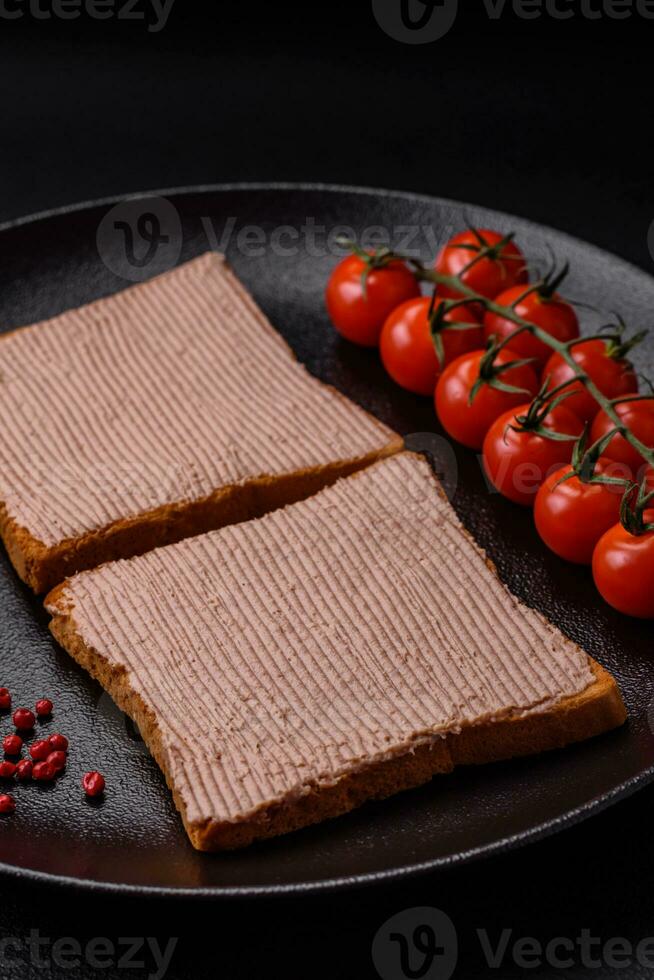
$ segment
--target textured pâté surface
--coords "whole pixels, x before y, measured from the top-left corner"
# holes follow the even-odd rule
[[[250,522],[217,531],[76,576],[52,594],[47,610],[65,617],[96,661],[98,677],[113,675],[143,703],[150,719],[145,739],[153,742],[188,825],[244,821],[266,807],[333,784],[339,777],[408,752],[441,733],[459,731],[462,726],[539,711],[586,689],[595,680],[586,654],[533,611],[521,605],[499,581],[439,490],[429,464],[419,456],[404,453],[379,463],[309,499]]]
[[[209,252],[157,278],[6,336],[0,344],[0,497],[9,520],[49,547],[173,503],[201,500],[223,486],[237,485],[257,477],[289,474],[363,456],[383,447],[395,437],[385,426],[310,376],[217,253]]]

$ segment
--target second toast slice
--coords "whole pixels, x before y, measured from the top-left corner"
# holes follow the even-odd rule
[[[404,452],[335,484],[312,498],[251,521],[81,574],[58,587],[46,600],[55,637],[136,722],[167,779],[193,844],[202,851],[236,847],[343,813],[369,799],[382,797],[421,783],[459,763],[485,762],[550,749],[606,731],[625,720],[625,709],[613,678],[546,620],[511,596],[461,525],[424,459]]]

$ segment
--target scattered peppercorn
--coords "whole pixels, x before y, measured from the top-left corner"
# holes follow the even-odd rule
[[[46,760],[51,751],[51,747],[48,740],[36,740],[29,748],[29,753],[33,760],[38,761],[42,761]]]
[[[16,779],[21,782],[33,780],[39,782],[52,782],[66,767],[69,742],[67,737],[59,733],[55,733],[47,738],[34,741],[29,747],[30,758],[20,759],[16,764],[7,759],[0,761],[0,779]],[[27,708],[17,708],[12,715],[13,722],[18,732],[30,732],[35,726],[37,718],[48,718],[54,710],[53,702],[47,698],[41,698],[36,702],[35,709],[36,714]],[[106,786],[105,780],[101,773],[94,771],[85,774],[82,780],[83,791],[90,797],[98,797],[102,795]],[[2,747],[6,756],[20,756],[24,742],[20,735],[16,733],[5,736],[2,740]],[[16,806],[15,800],[7,794],[0,794],[0,814],[10,814],[15,812]],[[7,710],[11,709],[12,699],[9,689],[0,687],[0,710]]]
[[[15,773],[16,779],[22,782],[28,781],[32,779],[33,771],[33,764],[31,760],[27,759],[22,759],[16,766],[16,771]]]
[[[32,776],[34,780],[44,782],[52,781],[55,777],[56,774],[54,769],[50,763],[46,761],[41,761],[34,764]]]
[[[67,760],[66,753],[62,751],[50,752],[45,761],[52,766],[56,773],[60,773],[65,769]]]
[[[6,815],[15,813],[16,805],[14,799],[10,796],[5,794],[0,794],[0,815]]]
[[[20,754],[23,744],[23,740],[17,735],[9,735],[4,738],[2,743],[5,754],[12,756],[16,756]]]
[[[0,779],[11,779],[14,777],[16,769],[16,765],[9,761],[5,760],[0,762]]]
[[[51,700],[43,698],[37,701],[36,704],[36,713],[39,718],[48,717],[53,713],[53,704]]]
[[[13,722],[16,728],[20,731],[29,731],[33,729],[35,724],[35,715],[29,709],[19,708],[13,713]]]
[[[87,796],[92,797],[96,797],[102,794],[105,788],[105,778],[98,772],[94,771],[86,774],[82,780],[82,786]]]
[[[67,751],[69,744],[68,739],[64,736],[58,733],[55,733],[49,737],[48,741],[52,751]]]

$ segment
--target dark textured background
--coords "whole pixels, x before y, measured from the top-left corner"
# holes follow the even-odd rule
[[[0,22],[1,141],[0,148],[0,218],[8,218],[85,199],[152,188],[228,180],[317,180],[399,187],[483,203],[543,221],[611,249],[650,270],[647,234],[652,218],[651,53],[654,23],[640,20],[521,21],[508,14],[493,24],[471,3],[448,36],[432,46],[410,47],[388,40],[372,20],[368,3],[296,4],[220,4],[210,20],[200,3],[178,0],[165,31],[153,36],[138,22],[38,22],[32,17]],[[169,977],[199,979],[205,977],[373,977],[369,943],[384,918],[410,905],[435,905],[450,914],[459,932],[462,959],[456,977],[484,976],[475,930],[512,928],[517,935],[576,937],[585,927],[605,939],[622,936],[636,942],[654,933],[651,896],[653,791],[648,790],[578,828],[512,855],[410,883],[330,898],[184,906],[156,901],[77,899],[71,893],[0,883],[0,935],[26,937],[33,928],[50,937],[181,936]],[[532,970],[533,976],[639,976],[636,970]],[[49,975],[21,959],[0,963],[2,979]],[[50,970],[54,977],[102,977],[111,971]],[[147,976],[147,971],[125,970],[116,976]],[[525,975],[504,967],[496,976]]]

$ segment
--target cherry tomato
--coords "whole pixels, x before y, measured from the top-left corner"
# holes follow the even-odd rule
[[[440,251],[435,262],[435,271],[452,276],[461,275],[463,283],[477,293],[492,299],[500,292],[514,285],[528,282],[528,276],[525,257],[519,248],[511,241],[506,243],[501,250],[501,255],[496,258],[487,257],[480,259],[465,272],[462,271],[474,260],[483,243],[495,247],[506,237],[495,231],[485,229],[477,231],[467,230],[452,237]],[[443,296],[455,297],[459,294],[455,288],[438,287]]]
[[[565,466],[549,476],[538,491],[535,502],[534,515],[537,530],[544,543],[559,557],[578,564],[590,564],[595,546],[602,535],[619,520],[620,506],[624,488],[606,485],[582,482],[576,475],[556,486],[561,477],[570,471],[570,466]],[[625,478],[625,469],[613,461],[600,457],[595,467],[595,474],[621,478]]]
[[[444,328],[440,332],[444,356],[443,364],[439,364],[430,329],[429,312],[431,301],[429,297],[419,297],[407,301],[393,311],[385,322],[380,339],[380,352],[383,363],[389,375],[402,387],[421,395],[433,395],[437,380],[444,366],[460,355],[469,351],[479,349],[483,342],[482,327],[457,330]],[[472,306],[457,307],[445,314],[445,323],[479,323],[479,318]]]
[[[409,299],[420,295],[420,288],[412,272],[403,262],[395,260],[380,268],[373,268],[367,276],[365,294],[362,279],[367,263],[359,255],[350,255],[341,261],[332,272],[326,288],[326,301],[328,313],[336,330],[349,340],[364,346],[376,346],[385,320],[392,310]]]
[[[622,613],[639,618],[654,618],[654,590],[651,585],[654,580],[654,530],[640,535],[633,535],[618,523],[604,533],[596,545],[592,559],[593,577],[598,590],[606,602]],[[654,510],[645,511],[644,517],[645,523],[654,523]]]
[[[506,370],[500,376],[501,382],[523,390],[516,392],[503,392],[485,383],[478,390],[470,405],[469,398],[473,388],[479,378],[481,365],[487,351],[478,350],[461,356],[445,368],[436,386],[435,399],[436,410],[441,423],[448,434],[461,443],[473,449],[481,449],[487,431],[498,416],[524,402],[526,397],[535,395],[540,387],[534,368],[527,364]],[[494,358],[495,365],[501,366],[518,359],[513,351],[504,347]]]
[[[518,424],[517,417],[527,416],[531,405],[524,404],[501,415],[491,426],[486,435],[483,445],[483,462],[485,471],[492,484],[507,498],[519,504],[532,506],[538,489],[549,475],[571,460],[574,442],[549,439],[542,435],[528,429],[517,431],[512,427]],[[543,428],[559,433],[579,437],[583,431],[583,423],[561,403],[550,410],[540,423]]]
[[[615,406],[615,410],[624,425],[648,448],[654,448],[654,398],[650,399],[639,399],[620,403]],[[636,480],[641,478],[647,465],[638,451],[620,434],[616,434],[602,450],[603,455],[627,465]],[[600,411],[595,417],[591,431],[591,438],[594,442],[606,435],[616,426],[604,411]]]
[[[593,339],[576,344],[572,350],[573,359],[581,370],[590,377],[602,394],[611,399],[638,392],[638,380],[629,361],[610,357],[606,341],[599,339]],[[566,406],[584,421],[591,421],[599,410],[599,405],[581,381],[572,381],[568,388],[576,392],[566,400]],[[555,387],[574,377],[574,372],[559,353],[554,353],[547,362],[544,371],[544,377],[549,377],[550,388]]]
[[[579,323],[574,309],[556,293],[550,298],[543,296],[536,290],[525,295],[525,286],[518,285],[506,290],[495,298],[495,302],[503,306],[511,307],[518,316],[541,329],[562,342],[566,342],[579,337]],[[510,343],[511,348],[522,357],[535,357],[542,367],[552,354],[552,350],[547,344],[525,330],[513,338]],[[517,327],[512,321],[493,312],[487,311],[484,318],[484,328],[486,340],[494,335],[500,342],[514,333]]]

